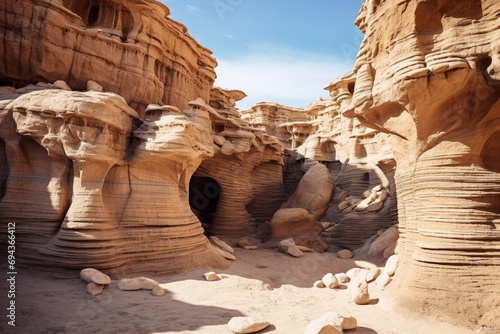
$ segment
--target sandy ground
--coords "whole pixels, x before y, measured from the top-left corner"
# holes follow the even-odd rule
[[[272,325],[260,333],[303,333],[309,321],[331,311],[357,318],[359,328],[344,333],[363,334],[441,334],[450,333],[457,334],[476,333],[476,331],[456,327],[425,315],[410,314],[396,308],[388,292],[373,295],[371,305],[359,306],[350,301],[348,289],[344,288],[337,290],[312,288],[312,284],[326,273],[344,272],[360,263],[353,260],[341,260],[331,253],[318,254],[310,253],[299,260],[272,250],[248,250],[236,249],[237,260],[226,270],[217,272],[223,277],[219,281],[207,282],[203,277],[204,269],[172,276],[154,277],[168,292],[164,297],[155,297],[145,290],[128,292],[117,290],[115,281],[99,296],[93,297],[86,293],[86,284],[78,278],[78,271],[56,275],[40,272],[33,269],[19,268],[16,280],[16,327],[7,326],[6,315],[2,316],[1,333],[76,333],[230,333],[226,323],[234,316],[260,316],[268,319]],[[7,284],[2,280],[1,309],[5,312]],[[0,269],[7,272],[5,266]]]

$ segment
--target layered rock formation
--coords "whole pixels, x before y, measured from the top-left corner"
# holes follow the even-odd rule
[[[223,261],[212,250],[196,217],[190,209],[188,201],[189,179],[203,159],[213,155],[209,106],[205,104],[205,109],[193,106],[182,113],[176,107],[149,105],[144,122],[123,98],[113,93],[77,92],[51,89],[33,92],[5,102],[2,107],[2,134],[8,171],[0,207],[2,222],[15,221],[17,238],[22,259],[66,267],[93,266],[106,269],[120,267],[135,271],[173,271],[188,268],[197,264],[221,265]]]
[[[74,90],[84,90],[88,80],[94,80],[107,91],[111,91],[123,96],[129,105],[143,117],[145,108],[149,103],[168,104],[186,110],[188,101],[201,97],[204,101],[208,101],[215,76],[214,68],[217,64],[210,51],[200,45],[187,33],[187,29],[181,24],[168,18],[169,9],[159,2],[151,0],[140,1],[118,0],[46,0],[40,1],[30,0],[21,2],[8,0],[0,3],[0,14],[3,18],[0,23],[0,53],[3,57],[0,63],[0,85],[20,87],[41,81],[50,82],[62,79]]]
[[[498,41],[500,24],[500,2],[489,0],[460,2],[444,0],[428,1],[385,1],[367,0],[364,4],[356,23],[365,34],[354,70],[355,86],[351,103],[343,108],[343,114],[358,119],[364,124],[389,134],[397,163],[395,178],[398,198],[400,241],[399,245],[400,267],[396,279],[402,295],[414,303],[419,300],[438,311],[448,310],[452,313],[468,312],[466,316],[459,319],[499,325],[500,313],[498,306],[500,286],[500,234],[499,230],[500,214],[500,101],[500,50]]]

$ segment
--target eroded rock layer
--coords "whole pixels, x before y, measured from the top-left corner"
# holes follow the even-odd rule
[[[479,321],[498,326],[500,291],[500,145],[500,46],[499,42],[500,16],[500,2],[491,0],[455,2],[446,0],[426,1],[383,1],[367,0],[364,4],[356,23],[365,34],[354,71],[357,80],[352,100],[342,113],[357,118],[364,124],[389,134],[397,163],[395,179],[397,187],[400,237],[399,252],[401,264],[397,280],[402,295],[413,301],[425,299],[425,303],[435,306],[435,311],[468,312],[460,321]],[[432,292],[433,298],[426,298]]]
[[[172,106],[149,105],[144,121],[127,104],[123,98],[113,93],[83,92],[48,89],[33,92],[2,102],[1,116],[4,157],[8,168],[0,208],[2,223],[16,222],[16,238],[21,260],[71,268],[94,267],[106,269],[123,268],[133,271],[176,271],[202,264],[221,265],[224,261],[212,249],[197,218],[190,209],[188,199],[189,179],[203,159],[214,155],[208,104],[204,109],[193,106],[183,112]]]
[[[169,9],[159,2],[151,0],[134,1],[122,0],[43,0],[11,1],[0,2],[0,53],[2,57],[0,64],[0,82],[4,85],[21,87],[31,83],[65,80],[73,90],[85,90],[88,79],[96,81],[106,90],[120,94],[142,117],[146,106],[151,103],[174,105],[181,109],[187,108],[187,102],[200,97],[208,102],[215,77],[214,69],[216,62],[209,50],[201,46],[187,33],[187,29],[181,24],[168,18]]]

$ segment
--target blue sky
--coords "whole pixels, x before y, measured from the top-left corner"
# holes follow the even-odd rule
[[[261,101],[272,101],[294,107],[301,107],[315,101],[318,97],[329,98],[328,93],[322,89],[330,80],[346,73],[352,69],[359,46],[363,36],[357,27],[353,24],[363,0],[313,0],[308,2],[296,0],[162,0],[170,9],[171,13],[170,17],[186,25],[191,35],[202,45],[212,50],[219,64],[216,70],[218,76],[215,85],[225,88],[242,90],[249,96],[237,104],[242,111]]]

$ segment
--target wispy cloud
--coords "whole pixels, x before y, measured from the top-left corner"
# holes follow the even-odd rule
[[[219,65],[216,70],[218,77],[215,84],[224,88],[243,90],[248,96],[236,106],[242,110],[246,109],[261,101],[271,101],[294,107],[304,106],[315,101],[318,97],[329,98],[328,93],[323,89],[332,79],[343,75],[352,69],[353,64],[345,60],[328,55],[300,51],[291,49],[285,46],[275,45],[253,45],[250,53],[245,56],[233,59],[218,59]]]
[[[186,10],[193,15],[197,16],[201,16],[205,14],[205,12],[197,6],[191,5],[187,4],[189,5],[185,5]]]

